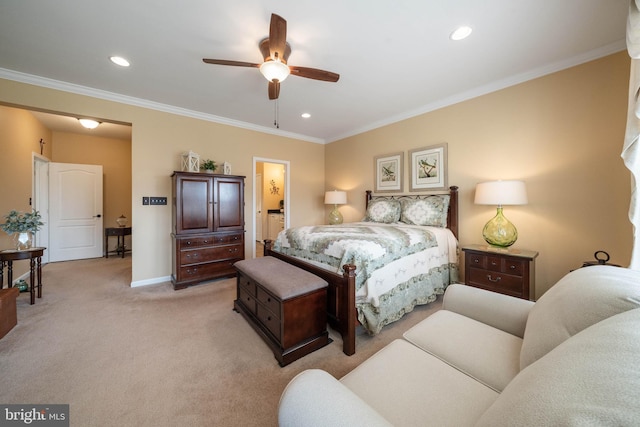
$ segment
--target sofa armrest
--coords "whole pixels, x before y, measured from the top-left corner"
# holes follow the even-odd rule
[[[314,427],[339,426],[388,426],[392,425],[365,402],[344,385],[326,372],[318,369],[311,369],[302,372],[292,379],[283,392],[279,404],[278,417],[279,427],[296,426]]]
[[[497,293],[461,284],[452,284],[447,287],[443,301],[443,309],[457,313],[494,327],[519,337],[523,337],[529,312],[534,302]]]

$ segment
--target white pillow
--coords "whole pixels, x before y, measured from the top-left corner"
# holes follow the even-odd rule
[[[408,224],[428,226],[443,227],[447,227],[447,218],[450,196],[448,195],[434,195],[421,199],[401,199],[401,205],[402,209],[401,216],[401,221]]]
[[[399,200],[373,200],[369,202],[364,221],[387,223],[392,223],[400,221],[401,206]]]

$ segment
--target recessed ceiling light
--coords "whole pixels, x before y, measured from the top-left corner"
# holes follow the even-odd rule
[[[450,34],[450,39],[456,41],[464,39],[470,35],[472,31],[472,28],[468,26],[461,26],[457,28]]]
[[[303,118],[309,118],[311,117],[310,113],[302,113],[301,116]]]
[[[118,56],[111,56],[109,59],[114,63],[118,65],[123,67],[127,67],[131,65],[130,64],[125,58]]]

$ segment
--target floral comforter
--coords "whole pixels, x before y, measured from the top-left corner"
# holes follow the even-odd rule
[[[386,325],[402,317],[417,305],[431,303],[451,283],[458,280],[458,258],[457,241],[450,230],[444,228],[409,225],[402,223],[386,224],[367,222],[359,222],[330,226],[307,226],[291,228],[280,232],[274,244],[273,250],[302,259],[308,262],[340,274],[344,264],[354,264],[356,268],[356,303],[359,321],[370,334],[376,334]]]

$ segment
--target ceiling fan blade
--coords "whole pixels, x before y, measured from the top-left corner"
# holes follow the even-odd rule
[[[338,82],[340,75],[336,73],[331,72],[318,69],[305,67],[289,66],[292,75],[318,80],[332,82]]]
[[[231,66],[252,67],[259,68],[260,64],[246,62],[240,61],[225,60],[213,59],[203,58],[203,62],[208,63],[206,64],[224,65]]]
[[[272,14],[271,17],[269,35],[269,45],[271,58],[275,60],[278,58],[282,60],[285,56],[287,24],[286,20],[276,14]]]
[[[280,82],[276,80],[268,83],[268,91],[269,99],[272,100],[278,99],[280,90]]]

